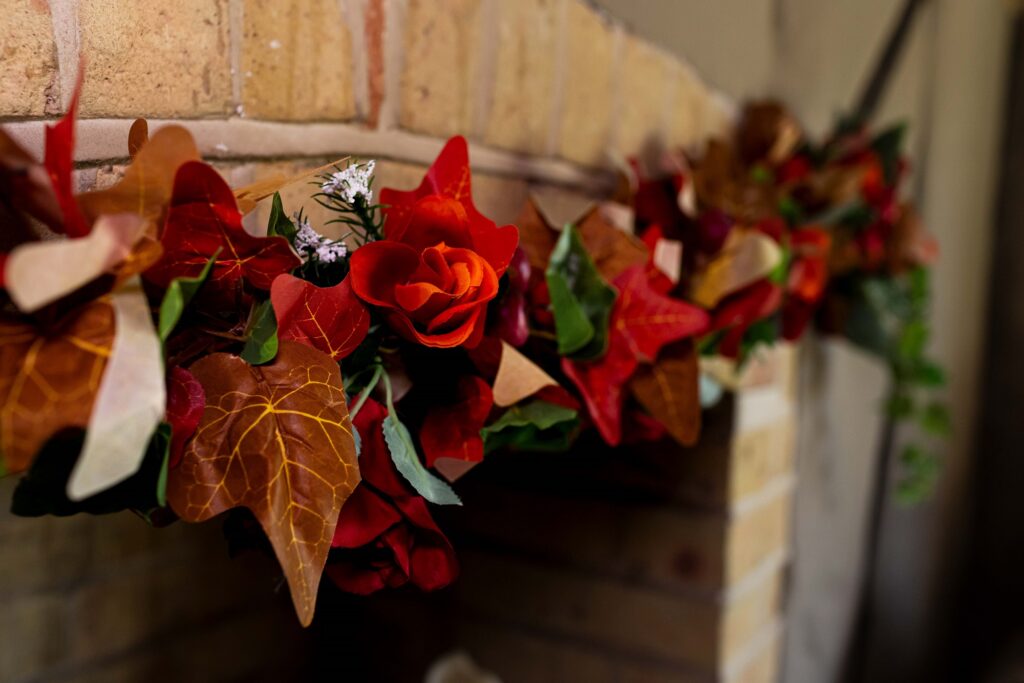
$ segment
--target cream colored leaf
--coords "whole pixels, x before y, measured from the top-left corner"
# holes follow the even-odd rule
[[[532,395],[544,387],[556,385],[558,383],[539,367],[506,342],[502,342],[502,354],[493,387],[493,396],[495,405],[502,407],[508,407]]]
[[[239,211],[244,215],[250,213],[260,201],[269,197],[283,188],[298,182],[311,179],[338,166],[342,166],[350,157],[346,157],[314,169],[308,170],[289,176],[282,173],[278,173],[245,186],[233,190]]]
[[[166,396],[162,348],[152,321],[152,316],[138,276],[134,276],[112,295],[115,333],[114,340],[89,422],[82,451],[69,479],[67,493],[71,500],[78,501],[100,492],[135,474],[141,464],[150,437],[165,413]]]
[[[782,258],[782,250],[774,240],[758,231],[738,227],[733,230],[722,250],[695,279],[691,298],[696,303],[706,308],[713,308],[728,295],[769,275],[780,262]]]
[[[131,214],[104,215],[97,220],[88,236],[75,239],[61,239],[26,243],[14,248],[8,259],[6,269],[6,285],[12,300],[21,311],[31,313],[85,285],[128,257],[133,247],[146,230],[146,221],[139,216]]]

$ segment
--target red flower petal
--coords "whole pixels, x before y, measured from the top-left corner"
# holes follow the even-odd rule
[[[395,306],[394,290],[398,285],[406,283],[421,263],[419,253],[413,248],[400,243],[385,240],[367,243],[354,251],[350,259],[350,276],[352,289],[360,298],[369,303],[390,308]]]
[[[493,396],[491,388],[483,379],[472,375],[461,376],[457,386],[457,402],[451,405],[433,407],[427,414],[420,432],[420,440],[427,466],[432,468],[438,458],[448,458],[473,462],[481,462],[484,456],[483,443],[480,433],[493,405]]]

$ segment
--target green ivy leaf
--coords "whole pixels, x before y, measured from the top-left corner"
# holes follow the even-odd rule
[[[952,422],[947,408],[945,404],[938,402],[932,402],[923,410],[919,418],[922,428],[927,432],[935,436],[946,437],[952,432]]]
[[[914,400],[909,394],[898,392],[892,396],[887,400],[885,408],[886,412],[892,419],[897,420],[907,419],[913,415],[915,408]]]
[[[899,162],[907,127],[905,123],[899,123],[883,131],[875,137],[870,145],[879,157],[887,185],[894,185],[898,178]]]
[[[149,447],[155,449],[158,453],[162,453],[162,462],[157,483],[157,491],[156,496],[157,506],[162,508],[167,507],[166,492],[169,468],[170,448],[172,429],[171,425],[166,422],[159,424]]]
[[[618,294],[601,276],[585,248],[575,226],[567,225],[560,236],[552,253],[546,275],[555,322],[559,354],[581,360],[592,359],[602,356],[607,350],[609,325],[612,307]]]
[[[580,422],[577,411],[541,400],[535,400],[524,405],[510,407],[494,422],[481,430],[481,436],[484,440],[485,454],[503,448],[521,451],[563,451],[568,449],[573,435]]]
[[[917,445],[911,444],[905,447],[900,457],[900,464],[902,469],[901,478],[897,486],[896,496],[898,501],[903,504],[910,505],[918,503],[927,497],[933,489],[940,469],[939,460],[933,455],[927,453]]]
[[[935,362],[927,360],[921,360],[914,369],[912,376],[912,380],[916,383],[926,387],[937,388],[945,386],[947,380],[945,370]]]
[[[278,349],[277,324],[272,305],[269,299],[256,306],[250,320],[247,332],[247,339],[240,356],[251,365],[260,365],[269,362],[275,358]]]
[[[272,202],[267,231],[268,236],[281,236],[286,238],[290,243],[294,243],[295,236],[297,232],[295,225],[285,213],[279,191],[274,193]]]
[[[158,331],[161,341],[165,342],[179,321],[185,309],[208,278],[213,265],[220,252],[220,248],[212,255],[198,275],[194,277],[179,277],[172,280],[166,291],[159,310]]]
[[[405,425],[397,418],[393,403],[389,399],[388,404],[389,413],[383,421],[383,434],[393,462],[398,470],[414,489],[427,500],[438,505],[462,505],[461,501],[448,484],[432,474],[425,468],[417,453],[411,436]]]

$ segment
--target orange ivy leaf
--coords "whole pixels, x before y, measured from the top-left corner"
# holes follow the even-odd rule
[[[340,360],[353,352],[365,338],[369,328],[370,317],[367,308],[352,292],[348,277],[333,287],[319,287],[309,282],[288,274],[282,274],[275,279],[271,288],[271,300],[277,322],[277,332],[279,340],[291,340],[306,344],[327,354],[334,360]]]
[[[170,506],[184,521],[202,522],[237,506],[251,509],[269,538],[286,577],[301,624],[308,625],[312,621],[318,587],[342,505],[358,483],[359,475],[351,424],[338,365],[325,354],[302,344],[283,340],[273,363],[254,367],[232,354],[216,353],[199,360],[189,369],[205,390],[206,404],[202,419],[178,467],[169,473],[167,493]]]
[[[162,226],[162,219],[171,198],[176,172],[183,163],[201,158],[190,133],[180,126],[172,125],[160,129],[137,150],[130,165],[119,183],[107,189],[85,193],[77,196],[78,203],[90,224],[103,214],[133,213],[152,221],[155,226]],[[137,144],[140,137],[136,129],[135,138]]]
[[[701,409],[699,397],[699,371],[697,354],[692,342],[688,340],[669,345],[662,350],[655,364],[641,364],[630,382],[631,391],[639,403],[666,428],[670,435],[681,445],[693,446],[699,438],[701,425]]]
[[[35,455],[48,439],[62,429],[86,427],[111,349],[114,335],[114,311],[108,299],[101,299],[74,311],[52,327],[40,327],[24,318],[7,315],[0,318],[0,448],[4,468],[9,473],[24,471],[30,466]]]

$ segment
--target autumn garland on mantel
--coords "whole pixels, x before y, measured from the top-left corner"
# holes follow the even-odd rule
[[[9,251],[3,261],[4,302],[0,320],[0,464],[7,475],[21,473],[12,508],[20,516],[132,510],[153,525],[203,521],[227,512],[231,534],[244,537],[262,529],[283,569],[301,623],[310,624],[323,572],[341,589],[362,594],[407,583],[429,590],[448,585],[459,572],[454,552],[428,507],[461,503],[451,484],[495,450],[565,451],[582,429],[594,427],[611,446],[664,437],[692,446],[700,430],[699,355],[745,359],[758,343],[798,338],[813,316],[886,355],[896,372],[895,410],[914,414],[912,386],[941,381],[941,372],[922,357],[925,247],[910,209],[895,200],[901,170],[892,133],[871,140],[858,130],[842,134],[820,149],[806,146],[785,113],[771,106],[751,108],[734,143],[712,142],[701,160],[668,157],[673,173],[652,179],[635,169],[615,203],[596,206],[564,228],[550,223],[543,205],[529,202],[516,226],[498,226],[473,206],[466,141],[451,139],[415,191],[383,190],[374,204],[373,162],[323,168],[303,178],[278,178],[234,191],[202,160],[188,131],[169,125],[150,136],[143,120],[129,131],[130,165],[116,186],[78,195],[72,193],[74,102],[65,118],[47,130],[42,164],[0,133],[0,196]],[[325,239],[300,212],[288,217],[276,189],[315,176],[316,201],[334,212],[344,234]],[[273,201],[265,236],[244,230],[242,217],[263,200]],[[38,239],[42,225],[65,239]],[[939,408],[923,411],[937,425]]]

